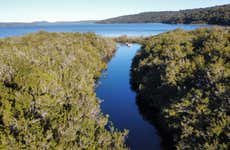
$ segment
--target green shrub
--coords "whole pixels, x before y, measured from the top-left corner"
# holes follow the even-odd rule
[[[229,28],[218,28],[204,29],[206,28],[193,31],[188,31],[178,30],[154,36],[145,42],[142,48],[138,53],[133,60],[132,69],[132,83],[133,87],[138,93],[138,100],[141,104],[142,109],[149,109],[158,114],[158,121],[162,129],[168,133],[172,133],[173,138],[174,148],[179,149],[228,149],[230,136],[230,118],[229,113],[230,107],[229,96],[230,87],[229,83],[230,79],[230,32]]]
[[[108,122],[108,117],[104,116],[100,111],[99,102],[94,91],[95,81],[100,75],[101,70],[106,68],[106,62],[112,57],[116,45],[111,40],[99,37],[92,33],[48,33],[41,31],[41,32],[19,37],[0,39],[0,149],[96,149],[127,149],[124,145],[124,139],[127,132],[119,132],[113,129],[109,130],[104,129]]]

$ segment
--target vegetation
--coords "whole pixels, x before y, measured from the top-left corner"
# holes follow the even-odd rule
[[[230,129],[230,103],[229,99],[230,83],[230,28],[212,28],[210,29],[200,29],[193,31],[189,31],[177,30],[155,36],[146,41],[142,48],[138,53],[133,60],[132,69],[132,83],[133,87],[138,93],[138,103],[142,110],[147,114],[152,113],[152,119],[159,124],[159,128],[163,131],[162,134],[172,135],[173,147],[177,149],[229,149]]]
[[[95,81],[99,76],[101,70],[106,68],[106,61],[112,56],[115,49],[115,43],[108,39],[98,37],[92,33],[49,33],[41,31],[41,32],[19,37],[0,39],[0,149],[96,149],[126,149],[124,141],[127,131],[119,132],[111,126],[108,130],[104,129],[108,121],[108,117],[103,115],[100,111],[99,102],[94,91]]]
[[[141,36],[142,37],[137,37],[133,36],[135,37],[124,35],[117,37],[111,39],[115,41],[115,42],[122,43],[137,43],[141,44],[145,42],[145,41],[149,39],[149,37],[145,37]]]
[[[220,6],[205,8],[195,9],[176,11],[172,11],[152,12],[146,12],[138,14],[132,15],[122,16],[105,20],[100,21],[97,23],[154,23],[159,22],[163,23],[176,24],[205,24],[226,25],[230,25],[230,4],[226,5]]]

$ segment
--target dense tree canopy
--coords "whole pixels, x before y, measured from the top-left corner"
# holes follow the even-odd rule
[[[230,25],[230,6],[229,4],[227,5],[220,6],[205,8],[195,9],[176,11],[172,11],[152,12],[146,12],[138,14],[132,15],[123,16],[109,19],[101,21],[98,22],[101,23],[159,23],[180,24],[205,24],[226,25]]]
[[[104,129],[108,121],[108,117],[104,116],[100,111],[99,102],[94,93],[95,79],[99,77],[101,70],[106,68],[106,61],[112,56],[115,49],[115,43],[110,40],[99,37],[91,33],[80,34],[82,33],[55,33],[39,32],[20,37],[0,39],[0,149],[96,149],[127,149],[124,145],[124,138],[128,132],[119,132],[112,127],[108,130]]]
[[[143,109],[148,109],[157,114],[158,121],[161,120],[160,125],[167,134],[172,134],[174,148],[181,149],[228,149],[230,145],[229,141],[230,137],[230,87],[230,28],[213,28],[211,29],[200,29],[193,31],[189,31],[177,30],[155,36],[146,41],[142,48],[138,53],[133,60],[132,69],[132,84],[134,88],[138,93],[138,102]]]

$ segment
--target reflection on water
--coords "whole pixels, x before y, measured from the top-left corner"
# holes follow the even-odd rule
[[[129,135],[127,140],[127,144],[131,149],[142,150],[150,150],[152,149],[157,150],[161,149],[160,143],[160,139],[155,128],[148,121],[144,120],[142,116],[139,112],[138,108],[136,104],[136,93],[131,90],[130,82],[130,70],[132,59],[139,48],[140,50],[140,45],[136,44],[132,45],[130,48],[126,46],[119,44],[116,54],[108,64],[108,70],[104,73],[108,74],[105,77],[101,77],[99,86],[96,91],[98,97],[103,100],[101,107],[104,114],[109,114],[109,118],[113,123],[115,127],[121,130],[125,129],[129,129]]]

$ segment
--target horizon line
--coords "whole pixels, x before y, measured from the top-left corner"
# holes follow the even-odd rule
[[[202,9],[215,7],[222,6],[230,5],[230,3],[227,4],[219,5],[210,6],[206,7],[199,7],[186,9],[170,10],[153,11],[145,11],[134,13],[126,14],[122,15],[112,16],[107,18],[99,19],[89,19],[73,20],[58,20],[54,21],[42,20],[27,21],[0,21],[0,24],[11,24],[13,23],[18,24],[16,23],[21,24],[25,24],[42,23],[72,23],[77,22],[75,23],[80,22],[93,22],[105,20],[109,19],[114,18],[125,16],[134,15],[143,13],[156,12],[174,12],[187,10],[198,9]]]

